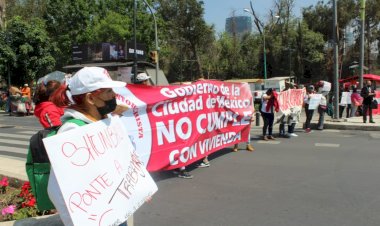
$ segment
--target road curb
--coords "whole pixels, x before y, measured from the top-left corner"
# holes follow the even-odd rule
[[[324,129],[344,130],[351,130],[370,131],[380,131],[380,126],[375,126],[377,125],[372,126],[356,125],[343,124],[333,123],[335,124],[326,122],[324,124]],[[312,129],[317,129],[317,123],[311,123],[311,125],[310,125]]]

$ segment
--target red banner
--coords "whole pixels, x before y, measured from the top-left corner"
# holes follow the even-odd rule
[[[153,86],[129,85],[125,88],[117,90],[118,100],[130,107],[122,119],[130,131],[130,136],[137,152],[149,171],[168,170],[188,165],[214,152],[234,144],[247,141],[250,130],[250,120],[253,113],[252,96],[247,83],[228,83],[205,80],[188,85],[174,86]]]

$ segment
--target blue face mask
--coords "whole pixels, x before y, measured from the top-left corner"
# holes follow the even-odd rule
[[[105,101],[104,100],[105,105],[101,107],[97,107],[97,109],[100,115],[103,116],[104,116],[114,111],[116,108],[117,107],[116,98],[112,98],[112,99]]]

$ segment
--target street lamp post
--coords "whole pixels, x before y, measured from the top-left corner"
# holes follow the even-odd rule
[[[134,56],[133,77],[133,81],[131,82],[135,83],[136,82],[137,70],[137,50],[136,52],[137,44],[136,27],[137,9],[137,0],[134,0],[134,5],[133,22],[133,27],[134,45]]]
[[[364,54],[365,36],[364,38],[365,32],[365,0],[361,0],[360,3],[360,8],[361,14],[360,19],[361,17],[360,42],[360,67],[359,84],[359,88],[361,88],[363,87],[363,83],[364,65]]]
[[[263,44],[263,59],[264,63],[263,61],[264,73],[264,79],[267,79],[267,71],[266,54],[266,49],[265,32],[265,28],[264,24],[263,24],[259,22],[258,24],[260,24],[263,30],[262,32]],[[254,16],[253,12],[252,11],[248,9],[244,9],[245,12],[249,13]]]
[[[159,47],[158,43],[157,26],[157,21],[154,13],[153,12],[152,7],[144,0],[142,1],[145,3],[152,15],[154,20],[155,34],[155,40],[156,56],[156,85],[158,84],[158,80],[159,66]]]

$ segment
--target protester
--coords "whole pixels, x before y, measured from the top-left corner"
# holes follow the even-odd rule
[[[262,117],[264,122],[263,131],[263,140],[275,140],[275,139],[272,134],[273,129],[274,115],[274,111],[278,112],[279,110],[279,105],[277,99],[277,93],[271,88],[270,87],[262,97],[261,107],[260,109]],[[267,136],[267,132],[268,130],[268,134]]]
[[[136,80],[135,84],[150,85],[149,80],[151,77],[149,76],[145,73],[140,73],[136,76]]]
[[[339,118],[342,118],[343,116],[344,111],[346,108],[347,105],[344,101],[342,104],[342,99],[343,87],[340,87],[339,92]]]
[[[248,134],[248,141],[246,143],[246,150],[252,152],[255,150],[255,149],[251,143],[251,141],[250,143],[251,137],[250,132]],[[239,151],[238,150],[238,144],[235,144],[233,150],[235,152]],[[251,123],[254,122],[254,115],[255,113],[254,110],[251,116]],[[248,129],[250,130],[250,128]]]
[[[283,113],[279,119],[278,120],[279,124],[280,122],[279,129],[279,137],[290,138],[290,133],[295,129],[291,127],[293,123],[291,123],[291,116],[292,115]],[[289,89],[293,89],[294,88],[294,84],[290,83],[287,83],[287,85],[285,89],[282,91],[285,91]],[[285,132],[285,124],[289,125],[288,126],[288,133]],[[294,125],[295,127],[295,124]]]
[[[302,109],[299,107],[295,107],[291,109],[291,112],[289,116],[288,117],[288,135],[291,137],[298,137],[298,135],[294,133],[296,124],[299,122],[301,114]]]
[[[31,90],[26,82],[23,87],[22,86],[21,91],[24,104],[25,102],[26,115],[29,115],[30,114],[31,106]]]
[[[313,85],[309,85],[307,88],[305,98],[304,96],[305,111],[306,115],[305,130],[306,133],[310,133],[311,131],[311,130],[310,126],[314,111],[314,109],[309,109],[309,105],[311,97],[315,92],[314,90],[314,86]]]
[[[15,86],[10,86],[8,90],[9,92],[8,100],[9,108],[9,114],[11,117],[12,113],[12,112],[16,112],[18,107],[16,103],[16,106],[15,103],[19,102],[21,100],[22,94],[20,89],[19,89]]]
[[[321,100],[318,107],[319,119],[318,118],[317,130],[323,130],[324,128],[324,116],[327,110],[327,101],[325,96],[323,94],[321,97]]]
[[[54,80],[50,80],[46,85],[43,83],[39,84],[34,95],[33,100],[36,105],[35,107],[34,114],[39,120],[39,121],[44,128],[47,128],[59,126],[62,124],[60,118],[64,112],[63,108],[58,107],[53,103],[49,99],[51,94],[61,86],[61,82]]]
[[[362,104],[363,99],[357,91],[357,88],[355,87],[353,87],[353,91],[351,97],[351,103],[352,107],[351,112],[351,117],[355,117],[359,106],[363,105]]]
[[[115,110],[117,106],[115,94],[112,88],[123,87],[126,85],[124,82],[112,81],[106,69],[98,67],[85,67],[77,72],[69,81],[67,85],[63,85],[55,92],[51,95],[51,100],[57,107],[65,108],[64,113],[61,119],[63,123],[58,132],[59,133],[78,128],[77,124],[70,122],[64,122],[72,118],[80,120],[86,123],[90,123],[98,121],[107,117],[107,115]],[[69,211],[65,203],[53,169],[51,169],[48,186],[48,193],[51,200],[57,209],[65,226],[74,225],[69,216]]]
[[[367,119],[367,110],[369,113],[369,122],[372,123],[376,123],[373,121],[372,112],[372,106],[371,106],[375,93],[371,85],[372,85],[371,81],[367,79],[366,86],[363,87],[361,91],[361,95],[363,98],[363,103],[362,101],[363,107],[363,122],[366,123]]]

